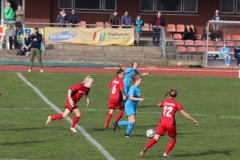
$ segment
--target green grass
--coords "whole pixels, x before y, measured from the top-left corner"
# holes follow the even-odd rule
[[[240,158],[239,145],[239,121],[240,117],[239,106],[239,79],[221,78],[194,77],[172,76],[162,76],[152,75],[144,77],[141,89],[144,102],[139,102],[137,118],[137,122],[132,132],[132,139],[128,139],[124,137],[125,131],[123,127],[113,132],[111,127],[108,129],[103,129],[107,112],[107,108],[109,92],[108,85],[114,75],[101,75],[95,74],[91,76],[95,79],[94,85],[90,93],[90,109],[86,108],[86,102],[84,98],[78,103],[83,116],[77,124],[82,127],[114,157],[118,160],[133,160],[138,159],[138,154],[145,145],[149,139],[145,136],[145,132],[151,128],[154,130],[160,119],[161,111],[156,105],[164,98],[164,94],[171,88],[177,89],[178,93],[177,101],[181,103],[185,111],[192,115],[195,119],[199,121],[199,127],[195,127],[193,123],[185,118],[178,112],[176,116],[178,136],[176,145],[170,153],[172,159],[183,160],[236,160]],[[6,158],[19,159],[40,159],[58,160],[60,159],[77,160],[82,159],[98,160],[107,159],[80,133],[73,133],[69,131],[70,125],[66,120],[62,120],[51,122],[49,126],[45,126],[45,122],[48,115],[52,115],[56,113],[29,87],[13,72],[0,72],[0,90],[3,94],[0,98],[0,159]],[[63,111],[68,88],[72,85],[80,82],[85,78],[86,74],[63,74],[55,73],[51,74],[45,73],[21,73],[25,78],[34,85],[54,104]],[[149,160],[162,159],[162,155],[169,140],[168,136],[163,136],[146,154],[144,158]],[[115,119],[117,113],[115,113],[111,122]],[[122,120],[126,120],[125,114]]]

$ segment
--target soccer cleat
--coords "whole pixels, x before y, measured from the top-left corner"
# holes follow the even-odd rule
[[[171,158],[170,157],[166,152],[165,154],[164,152],[163,157],[167,158]]]
[[[148,149],[143,149],[139,154],[139,158],[142,158],[147,150]]]
[[[47,126],[51,121],[51,116],[48,116],[46,123]]]
[[[115,133],[116,128],[118,127],[117,122],[114,122],[113,125],[113,130]]]
[[[126,139],[127,138],[131,138],[131,136],[127,134],[125,134]]]
[[[28,72],[32,72],[31,68],[30,70],[29,68]]]
[[[41,69],[40,72],[43,73],[43,69]]]
[[[104,128],[108,128],[108,125],[106,124],[105,123]]]
[[[70,130],[73,132],[78,132],[76,129],[71,127]]]

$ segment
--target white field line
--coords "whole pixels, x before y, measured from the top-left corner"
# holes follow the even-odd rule
[[[30,160],[28,159],[14,159],[4,158],[0,158],[0,160]]]
[[[76,125],[76,129],[82,133],[85,138],[95,146],[108,160],[115,160],[115,158],[110,155],[111,154],[107,152],[103,146],[102,146],[87,133],[83,128],[78,125]],[[22,75],[21,73],[17,73],[17,74],[21,80],[34,90],[40,98],[52,108],[58,113],[62,113],[62,111],[55,105],[46,98],[41,92],[38,88],[33,85],[23,76]],[[71,125],[72,121],[69,117],[68,117],[66,119]]]
[[[53,108],[0,108],[0,110],[53,110]],[[1,160],[1,159],[0,158],[0,160]]]

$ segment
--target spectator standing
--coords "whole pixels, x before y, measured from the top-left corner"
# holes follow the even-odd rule
[[[111,28],[119,28],[119,25],[121,25],[120,19],[117,12],[114,12],[111,16],[110,14],[109,22],[109,26],[110,24]]]
[[[121,23],[123,28],[131,28],[132,24],[132,18],[128,13],[128,11],[125,11],[124,15],[121,17]]]
[[[160,38],[160,34],[161,28],[165,26],[165,21],[161,14],[161,12],[159,12],[158,11],[157,16],[154,17],[152,21],[153,31],[153,35],[152,39],[153,47],[154,47],[158,46]],[[157,38],[157,42],[156,40]]]
[[[184,30],[183,40],[190,39],[194,41],[197,39],[195,37],[194,34],[195,33],[193,28],[190,27],[190,25],[186,25],[185,29]]]
[[[5,37],[7,42],[8,42],[7,45],[8,45],[9,43],[9,47],[7,46],[7,49],[10,49],[8,48],[12,49],[13,43],[15,36],[15,30],[13,29],[11,24],[7,24],[7,29],[6,29],[4,37]]]
[[[8,23],[9,21],[13,21],[14,16],[14,12],[12,8],[11,7],[11,3],[9,2],[7,2],[7,8],[6,6],[4,10],[5,18],[5,23]]]
[[[139,46],[140,37],[142,30],[142,26],[144,26],[144,23],[142,19],[141,20],[141,16],[137,16],[135,22],[134,21],[135,30],[134,28],[135,32],[135,35],[137,46]]]
[[[27,53],[25,54],[28,56],[29,56],[31,48],[31,44],[32,42],[30,38],[28,33],[26,33],[25,38],[23,40],[23,44],[21,49],[23,54]]]
[[[237,46],[234,47],[234,56],[237,60],[237,66],[240,67],[240,42],[237,42]]]
[[[68,22],[67,14],[66,13],[64,9],[62,9],[58,15],[57,18],[57,22],[59,25],[59,27],[66,27]]]
[[[40,48],[42,40],[42,34],[40,34],[38,28],[36,28],[35,27],[34,32],[30,37],[30,38],[32,41],[30,53],[30,69],[27,71],[30,72],[32,71],[34,57],[35,55],[37,56],[40,69],[40,72],[43,72],[42,65],[41,55]]]
[[[203,29],[203,35],[202,36],[203,40],[207,40],[207,37],[211,39],[212,41],[213,39],[213,34],[211,29],[207,26]]]
[[[16,25],[16,30],[20,31],[19,34],[23,33],[22,32],[22,27],[23,21],[24,17],[23,19],[24,15],[24,10],[23,12],[22,7],[23,6],[19,5],[17,10],[15,12],[16,20],[15,27]]]
[[[78,27],[79,23],[81,22],[79,17],[78,14],[75,13],[75,10],[72,10],[69,16],[69,21],[68,19],[69,27]]]
[[[220,41],[222,37],[222,34],[220,28],[220,24],[212,24],[213,32],[215,40],[218,41],[219,40]],[[222,18],[219,14],[219,10],[217,10],[216,9],[215,14],[212,18],[213,21],[222,21]]]

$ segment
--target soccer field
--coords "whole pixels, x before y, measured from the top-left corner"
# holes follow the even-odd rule
[[[87,75],[91,75],[95,81],[89,95],[90,99],[90,107],[86,109],[86,101],[84,97],[79,101],[78,105],[82,113],[81,118],[78,123],[99,145],[97,147],[84,136],[80,133],[74,133],[70,131],[70,123],[64,119],[51,122],[48,126],[44,125],[48,115],[56,114],[56,111],[48,104],[14,72],[0,72],[0,91],[4,93],[0,97],[0,159],[36,159],[40,160],[44,159],[55,160],[65,159],[72,160],[102,160],[107,159],[108,155],[104,155],[99,150],[105,149],[106,153],[118,160],[132,160],[139,159],[138,154],[145,145],[149,139],[145,134],[148,129],[154,129],[160,120],[161,109],[156,106],[160,101],[164,99],[164,94],[171,88],[177,89],[178,93],[177,101],[183,106],[184,110],[196,119],[199,123],[198,127],[178,113],[176,114],[177,130],[178,133],[176,145],[170,153],[171,159],[182,160],[236,160],[240,158],[239,145],[239,122],[240,118],[239,103],[239,79],[175,76],[152,75],[144,77],[141,87],[142,92],[141,97],[145,98],[145,102],[139,102],[139,106],[137,114],[137,121],[131,134],[132,138],[128,139],[124,137],[126,128],[120,128],[113,132],[112,125],[107,129],[103,128],[108,110],[107,108],[109,95],[109,90],[108,86],[110,82],[115,75],[111,74],[75,74],[53,73],[21,73],[22,76],[34,86],[53,104],[63,111],[65,106],[65,102],[67,95],[67,91],[71,85],[82,82]],[[156,159],[164,159],[162,156],[169,141],[169,137],[165,136],[160,139],[158,143],[148,150],[143,159],[155,160]],[[115,120],[116,115],[116,111],[110,124]],[[122,120],[127,119],[124,113]],[[69,117],[73,119],[73,114]]]

